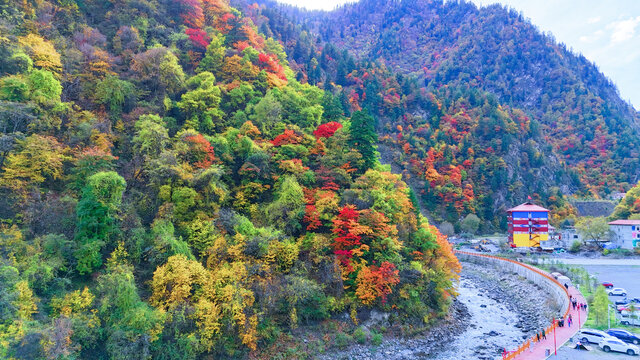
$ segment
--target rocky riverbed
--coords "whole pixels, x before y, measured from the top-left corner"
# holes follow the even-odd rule
[[[335,352],[329,351],[318,358],[325,360],[360,359],[376,360],[417,359],[436,359],[440,360],[457,359],[497,359],[504,348],[511,350],[517,347],[523,340],[548,324],[555,313],[557,306],[541,288],[523,278],[511,273],[505,273],[500,270],[471,263],[463,262],[458,298],[453,304],[449,318],[428,332],[412,338],[386,338],[381,345],[376,348],[362,345],[355,345],[343,351]]]

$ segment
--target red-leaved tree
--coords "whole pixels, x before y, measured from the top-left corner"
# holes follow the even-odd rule
[[[337,130],[341,128],[342,128],[342,124],[341,124],[337,122],[333,121],[325,124],[321,124],[313,133],[314,134],[316,138],[328,138],[334,135]]]
[[[198,29],[190,28],[186,28],[185,32],[189,37],[194,46],[202,50],[206,50],[207,46],[210,44],[211,39],[205,31]]]

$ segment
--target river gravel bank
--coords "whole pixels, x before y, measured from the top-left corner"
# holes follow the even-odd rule
[[[470,263],[464,261],[459,290],[459,295],[451,309],[451,314],[447,320],[427,332],[412,338],[387,337],[378,348],[364,345],[355,345],[343,351],[329,351],[317,358],[324,360],[361,359],[365,360],[436,359],[440,360],[467,359],[497,359],[504,348],[513,351],[523,340],[548,324],[555,313],[557,305],[536,285],[514,274],[501,272],[501,270]]]

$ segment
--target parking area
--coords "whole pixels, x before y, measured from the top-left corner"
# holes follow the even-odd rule
[[[590,347],[594,350],[590,351],[572,349],[572,345],[568,344],[559,349],[557,357],[552,355],[551,359],[572,360],[604,360],[615,359],[636,358],[623,353],[617,353],[613,352],[607,353],[603,351],[595,344],[591,344]]]
[[[640,267],[636,261],[621,260],[615,260],[611,259],[606,262],[596,259],[571,259],[571,265],[577,265],[583,267],[591,275],[596,277],[599,283],[608,282],[612,283],[615,287],[624,288],[627,293],[627,298],[640,297]],[[574,342],[570,342],[558,350],[558,356],[553,358],[570,360],[571,359],[583,359],[587,360],[594,359],[618,359],[633,358],[626,354],[613,352],[607,353],[601,350],[597,344],[590,344],[592,351],[577,350],[573,348]],[[623,327],[634,332],[640,332],[640,327]],[[622,298],[619,296],[610,296],[612,302]],[[611,327],[622,327],[612,321]]]
[[[613,283],[614,287],[619,287],[627,289],[627,298],[640,297],[640,276],[640,266],[626,265],[625,266],[622,259],[620,265],[582,265],[590,274],[596,276],[599,282],[609,282]],[[616,298],[612,296],[612,300]]]

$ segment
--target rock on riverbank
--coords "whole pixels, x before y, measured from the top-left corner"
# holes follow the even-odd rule
[[[387,337],[380,346],[374,348],[370,346],[362,345],[354,345],[343,351],[335,352],[330,350],[318,358],[324,360],[344,360],[351,359],[374,360],[425,359],[431,355],[439,353],[442,349],[443,344],[447,344],[453,342],[469,325],[469,320],[471,316],[466,305],[458,299],[453,302],[450,311],[450,315],[443,322],[424,333],[418,336],[411,338]]]
[[[555,304],[545,292],[536,285],[512,273],[503,273],[500,269],[464,262],[458,297],[451,307],[451,316],[446,320],[425,333],[412,338],[388,337],[376,348],[363,345],[355,345],[343,351],[335,352],[330,350],[318,358],[325,360],[362,359],[376,360],[417,359],[494,359],[501,353],[503,348],[511,350],[518,346],[523,340],[548,324],[555,313]]]

